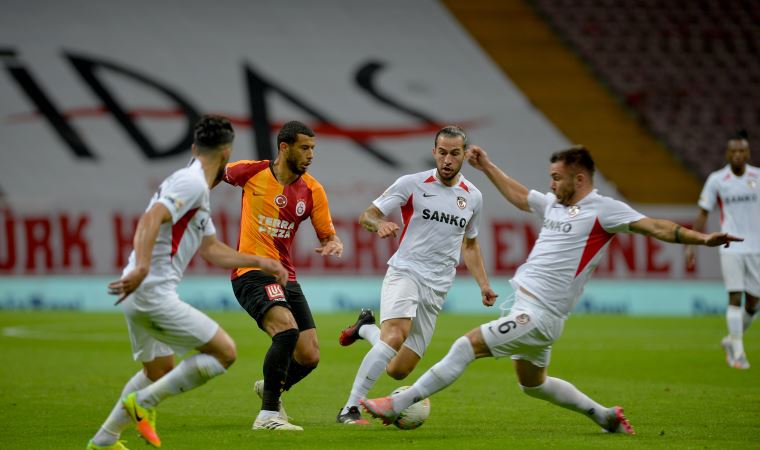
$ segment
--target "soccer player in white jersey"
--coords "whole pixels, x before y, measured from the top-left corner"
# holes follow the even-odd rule
[[[205,116],[194,126],[193,159],[188,167],[178,170],[162,182],[138,223],[134,238],[134,249],[120,279],[109,284],[109,293],[119,296],[116,304],[121,303],[126,317],[134,359],[142,362],[143,366],[124,386],[121,397],[100,429],[88,444],[88,450],[101,449],[120,450],[127,449],[119,439],[121,432],[133,422],[140,434],[151,446],[160,447],[160,440],[155,429],[155,406],[165,398],[196,388],[212,378],[224,373],[237,357],[234,341],[214,320],[179,299],[176,288],[190,260],[198,250],[204,259],[223,268],[258,267],[273,275],[283,286],[287,279],[287,272],[278,261],[263,257],[239,253],[216,239],[209,203],[210,190],[221,180],[232,149],[234,130],[227,119],[217,116]],[[175,367],[175,353],[181,355],[192,349],[200,352],[183,360]]]
[[[515,290],[515,302],[507,315],[477,327],[455,341],[447,355],[417,380],[411,388],[393,396],[361,401],[370,414],[389,424],[408,406],[441,390],[453,383],[476,358],[511,356],[521,389],[530,396],[545,400],[588,417],[608,432],[634,433],[620,407],[603,407],[566,381],[547,375],[552,343],[561,335],[564,322],[581,295],[583,286],[598,263],[611,238],[618,232],[633,232],[648,235],[666,242],[719,246],[739,239],[724,232],[706,235],[680,226],[670,221],[645,217],[624,203],[598,194],[593,187],[594,162],[584,147],[577,146],[552,156],[550,161],[551,193],[543,194],[527,188],[500,170],[479,147],[472,147],[468,160],[474,167],[483,171],[507,200],[521,210],[535,213],[544,222],[534,247],[525,263],[519,267],[512,283]]]
[[[728,141],[726,153],[728,164],[708,177],[699,199],[699,212],[694,222],[694,230],[704,231],[709,213],[717,207],[720,211],[721,231],[745,237],[744,241],[728,248],[720,248],[720,260],[725,287],[728,293],[728,304],[726,314],[728,335],[722,339],[721,343],[726,353],[726,360],[729,366],[739,369],[746,369],[750,367],[743,345],[743,335],[756,317],[760,291],[760,168],[749,165],[750,150],[746,132],[740,131]],[[686,247],[687,266],[693,267],[696,260],[695,249],[691,246]],[[742,310],[742,295],[745,300]]]
[[[497,295],[490,287],[477,237],[483,198],[480,191],[460,173],[467,145],[467,136],[461,128],[449,125],[436,134],[432,153],[436,163],[435,169],[400,177],[360,215],[360,223],[365,229],[383,238],[400,236],[399,248],[388,262],[389,266],[381,290],[381,326],[377,327],[371,311],[363,310],[355,324],[342,331],[339,340],[342,346],[350,345],[360,338],[366,339],[372,346],[359,367],[347,402],[337,415],[337,423],[365,425],[369,422],[362,418],[359,409],[359,401],[365,398],[384,369],[394,379],[403,379],[415,368],[430,343],[438,315],[442,308],[446,294],[453,281],[461,253],[466,266],[480,287],[482,304],[492,307]],[[404,228],[386,218],[397,208],[401,211]]]

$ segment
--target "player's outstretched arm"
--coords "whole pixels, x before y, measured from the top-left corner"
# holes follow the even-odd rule
[[[335,256],[339,258],[342,256],[343,248],[343,244],[337,234],[330,235],[326,238],[320,239],[320,247],[315,248],[315,252],[325,256],[331,255]]]
[[[629,227],[631,231],[640,234],[651,236],[661,241],[689,245],[702,245],[712,247],[723,245],[728,247],[731,242],[743,241],[743,238],[732,236],[727,233],[719,232],[707,234],[687,228],[668,220],[651,218],[647,217],[631,223]]]
[[[162,203],[155,203],[151,208],[142,215],[138,223],[133,240],[133,244],[135,252],[136,262],[134,269],[118,280],[108,284],[109,294],[120,296],[114,304],[118,304],[137,289],[149,272],[153,248],[159,232],[161,223],[171,221],[171,215],[168,209]]]
[[[693,227],[694,230],[700,232],[704,232],[709,213],[709,211],[700,208],[697,216],[694,222]],[[691,245],[686,245],[685,249],[685,253],[686,265],[688,269],[694,268],[696,264],[696,253],[695,248]]]
[[[363,228],[368,231],[375,233],[381,238],[396,237],[397,233],[400,228],[399,225],[393,222],[387,221],[385,216],[375,205],[370,205],[360,216],[359,221]]]
[[[468,270],[476,280],[481,290],[482,303],[486,306],[492,306],[498,296],[490,286],[479,244],[477,238],[469,238],[465,237],[462,244],[462,253],[463,259]]]
[[[288,273],[280,263],[274,259],[238,252],[217,239],[215,235],[210,235],[203,238],[199,251],[200,255],[207,261],[217,266],[229,269],[249,267],[256,267],[275,277],[278,283],[284,286],[287,281]]]
[[[492,162],[486,152],[478,146],[473,145],[468,150],[468,162],[475,168],[484,172],[489,179],[506,199],[516,207],[524,211],[531,212],[528,200],[529,189],[517,181],[507,175],[497,166]]]

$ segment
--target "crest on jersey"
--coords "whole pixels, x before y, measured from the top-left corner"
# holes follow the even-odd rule
[[[306,208],[305,201],[301,199],[299,199],[296,205],[296,207],[295,211],[298,216],[300,216],[304,214]]]
[[[747,183],[750,188],[751,189],[755,189],[757,185],[757,184],[756,180],[748,180],[748,182]]]
[[[287,198],[285,195],[279,194],[281,195],[277,195],[274,199],[274,204],[280,208],[282,208],[286,206],[288,202]]]
[[[515,318],[515,321],[519,324],[524,324],[529,322],[530,320],[530,316],[527,314],[524,313],[519,315]]]
[[[568,213],[569,217],[573,218],[573,217],[577,216],[580,211],[580,207],[577,205],[573,205],[568,208]]]
[[[456,201],[459,208],[460,209],[465,209],[467,205],[466,199],[464,197],[460,196],[458,196]]]

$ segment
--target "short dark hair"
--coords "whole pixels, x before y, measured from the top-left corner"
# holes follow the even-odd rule
[[[748,135],[748,133],[746,129],[739,129],[733,133],[729,138],[729,140],[749,140]]]
[[[278,147],[283,142],[289,145],[294,144],[298,139],[299,134],[305,135],[313,138],[315,135],[314,131],[302,122],[298,121],[289,121],[282,126],[278,133],[277,142]]]
[[[434,148],[437,147],[439,137],[442,135],[448,137],[458,137],[462,138],[465,149],[468,144],[467,134],[461,127],[453,125],[449,125],[441,129],[436,133],[434,141]]]
[[[583,145],[574,145],[568,149],[553,153],[550,158],[550,163],[563,162],[567,166],[575,166],[587,170],[592,178],[595,171],[595,165],[590,153]]]
[[[230,121],[224,117],[216,115],[203,115],[194,126],[194,144],[199,151],[204,152],[212,151],[229,144],[233,142],[235,133]]]

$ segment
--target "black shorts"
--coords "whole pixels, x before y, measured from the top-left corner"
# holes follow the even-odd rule
[[[284,289],[276,281],[275,277],[257,270],[252,270],[233,280],[232,285],[234,293],[239,303],[257,323],[263,331],[263,319],[267,311],[274,306],[280,306],[288,308],[291,312],[298,326],[299,331],[311,329],[316,327],[312,314],[299,283],[294,281],[288,281]]]

